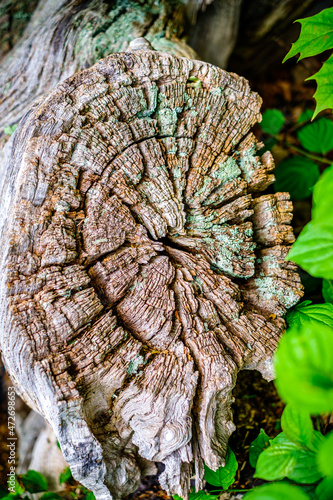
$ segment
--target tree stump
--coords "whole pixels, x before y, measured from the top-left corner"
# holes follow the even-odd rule
[[[187,499],[191,476],[195,473],[196,488],[201,489],[205,464],[214,470],[223,465],[228,439],[234,428],[230,406],[237,373],[241,369],[258,369],[267,380],[272,378],[272,354],[285,327],[283,315],[303,294],[295,265],[284,260],[294,238],[291,227],[292,207],[288,193],[259,194],[274,181],[272,154],[256,155],[260,147],[250,129],[260,118],[261,99],[242,78],[205,63],[147,49],[111,55],[56,86],[26,114],[14,135],[1,197],[1,344],[5,365],[22,398],[51,424],[75,478],[95,493],[97,499],[120,498],[138,488],[141,476],[155,470],[154,461],[166,465],[159,479],[164,490]]]

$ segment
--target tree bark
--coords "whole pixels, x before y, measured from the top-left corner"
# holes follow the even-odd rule
[[[107,55],[125,50],[132,39],[144,36],[156,50],[163,50],[173,54],[192,58],[196,55],[183,39],[185,22],[183,8],[178,3],[146,1],[119,1],[107,3],[102,0],[41,0],[22,38],[3,61],[0,76],[0,88],[2,92],[0,99],[0,130],[19,121],[36,100],[56,85],[76,72],[91,66],[97,61]]]
[[[0,300],[1,348],[5,365],[23,399],[46,419],[52,428],[75,478],[95,493],[97,499],[121,498],[139,486],[141,476],[155,471],[155,461],[166,465],[159,482],[169,493],[187,497],[194,472],[197,490],[202,487],[204,464],[214,470],[223,465],[229,436],[234,429],[231,410],[232,392],[239,369],[257,369],[268,379],[272,378],[272,355],[285,326],[283,315],[303,294],[296,267],[284,259],[294,238],[291,227],[292,205],[286,193],[260,195],[274,181],[272,157],[268,151],[260,158],[257,153],[260,148],[250,129],[260,118],[261,99],[243,78],[191,58],[193,52],[170,26],[176,26],[183,11],[175,9],[166,16],[164,3],[154,15],[153,6],[133,12],[128,9],[101,13],[97,8],[110,8],[99,2],[71,2],[57,6],[48,0],[38,17],[45,20],[45,28],[30,28],[7,69],[7,79],[13,83],[2,104],[10,110],[6,124],[18,119],[20,111],[30,108],[6,146],[0,205],[1,260],[0,269]],[[67,75],[97,60],[111,49],[121,51],[64,80]],[[151,40],[139,39],[128,45],[132,31]],[[96,51],[98,37],[112,45]],[[46,7],[54,5],[54,14],[46,21]],[[169,53],[154,51],[153,47],[166,49]],[[113,21],[106,29],[107,17]],[[17,76],[13,71],[23,65]]]

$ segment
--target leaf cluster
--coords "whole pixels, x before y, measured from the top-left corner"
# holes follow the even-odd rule
[[[304,58],[318,55],[325,51],[333,48],[333,8],[328,8],[313,16],[295,21],[301,23],[301,31],[298,40],[292,46],[290,50],[285,57],[283,62],[296,55],[299,54],[298,61]],[[313,118],[321,111],[327,108],[333,109],[333,81],[332,77],[333,65],[333,53],[325,62],[317,73],[307,79],[310,80],[315,80],[317,84],[317,89],[314,97],[317,103]]]
[[[0,487],[0,500],[30,500],[30,494],[43,493],[39,498],[41,500],[62,500],[69,497],[75,500],[79,499],[86,500],[95,500],[93,493],[80,484],[79,488],[76,482],[73,488],[70,484],[73,480],[71,473],[70,468],[66,467],[64,471],[60,475],[59,480],[59,484],[68,483],[65,493],[65,497],[54,491],[49,491],[47,479],[44,475],[37,471],[30,469],[24,474],[15,475],[15,492],[10,492],[5,489]]]
[[[279,482],[256,488],[244,496],[244,500],[276,499],[280,500],[292,498],[302,500],[331,500],[333,496],[333,464],[331,458],[333,450],[333,432],[326,436],[313,428],[311,415],[333,412],[333,307],[332,303],[314,304],[305,300],[288,313],[287,318],[289,328],[280,343],[275,356],[276,386],[281,396],[287,403],[281,418],[282,432],[271,440],[262,429],[250,448],[250,464],[256,468],[254,477],[266,480]],[[300,485],[291,484],[296,482]]]
[[[333,432],[326,436],[313,428],[312,417],[333,412],[333,189],[333,166],[328,157],[333,149],[333,121],[326,117],[320,117],[310,123],[312,112],[307,109],[301,116],[298,124],[288,131],[288,125],[281,111],[272,109],[265,111],[261,125],[263,133],[268,136],[265,142],[267,149],[277,143],[296,153],[281,162],[276,169],[275,191],[289,191],[293,200],[301,200],[313,195],[312,218],[300,234],[286,258],[298,264],[312,276],[323,279],[322,288],[325,304],[313,304],[307,299],[288,312],[286,319],[289,327],[279,344],[275,358],[276,386],[281,397],[287,403],[281,419],[282,432],[272,439],[262,430],[250,447],[249,456],[250,463],[255,469],[254,477],[272,482],[252,490],[244,496],[244,500],[333,500],[333,467],[331,458],[333,451]],[[300,58],[316,54],[327,48],[333,48],[333,8],[300,22],[302,26],[301,35],[285,59],[300,52]],[[313,119],[323,107],[333,107],[332,93],[324,106],[322,80],[317,78],[317,105]],[[333,73],[329,73],[327,83],[333,92]],[[332,55],[322,68],[322,75],[332,63]],[[320,176],[320,172],[327,164],[331,165]],[[328,44],[324,49],[322,43]]]

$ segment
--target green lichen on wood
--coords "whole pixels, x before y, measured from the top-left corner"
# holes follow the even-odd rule
[[[173,135],[176,129],[177,123],[177,113],[175,109],[165,108],[161,108],[157,113],[158,124],[159,126],[161,136],[166,135]]]
[[[75,21],[78,28],[74,52],[81,62],[88,61],[92,64],[113,53],[121,52],[127,49],[130,42],[135,38],[144,37],[150,42],[154,49],[172,54],[188,56],[189,48],[177,38],[179,28],[175,27],[173,35],[174,39],[166,32],[168,24],[176,12],[183,9],[181,2],[175,1],[173,7],[169,2],[149,0],[144,2],[132,0],[118,0],[107,13],[103,15],[99,12],[81,27],[81,16]],[[183,50],[184,54],[180,54]]]
[[[252,145],[251,148],[242,151],[237,154],[240,154],[240,158],[238,162],[241,169],[244,174],[245,180],[250,182],[253,176],[253,171],[258,162],[256,158],[256,149],[255,145]]]
[[[230,157],[224,162],[219,164],[219,168],[213,174],[214,178],[219,180],[221,184],[222,184],[237,177],[241,174],[241,171],[238,165],[236,160],[232,157]]]
[[[140,355],[138,355],[130,361],[127,369],[127,373],[130,375],[137,374],[139,366],[144,365],[146,364],[143,356],[139,354]]]
[[[263,296],[266,301],[277,300],[287,309],[291,307],[295,304],[295,295],[292,289],[281,287],[280,282],[273,277],[269,277],[259,277],[254,279],[254,281],[258,291],[258,294]]]

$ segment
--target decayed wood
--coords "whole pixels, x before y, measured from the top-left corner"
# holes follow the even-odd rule
[[[1,195],[1,346],[6,367],[24,400],[50,422],[74,477],[95,493],[97,499],[118,498],[135,490],[142,474],[155,472],[154,461],[166,465],[159,482],[169,493],[187,497],[193,472],[197,489],[202,487],[204,462],[213,470],[223,465],[228,439],[234,428],[230,406],[237,373],[240,369],[257,369],[268,379],[272,378],[272,354],[285,327],[283,315],[302,295],[302,287],[294,265],[283,260],[294,238],[290,225],[292,206],[286,193],[260,196],[260,192],[274,181],[271,153],[258,157],[258,145],[250,129],[260,117],[261,98],[251,91],[246,80],[205,63],[149,50],[139,50],[112,55],[61,83],[32,108],[14,134]]]
[[[195,58],[195,52],[186,43],[184,36],[184,6],[176,1],[135,0],[107,2],[103,0],[40,0],[32,18],[21,38],[1,63],[0,74],[0,133],[6,126],[16,124],[30,108],[36,100],[59,83],[78,71],[88,67],[109,54],[126,50],[131,40],[138,37],[145,36],[156,50],[161,50],[172,54],[191,58]],[[29,9],[25,8],[25,12],[33,11],[35,0],[29,0]],[[19,4],[6,11],[14,16]],[[1,54],[1,27],[0,29],[0,56]]]

